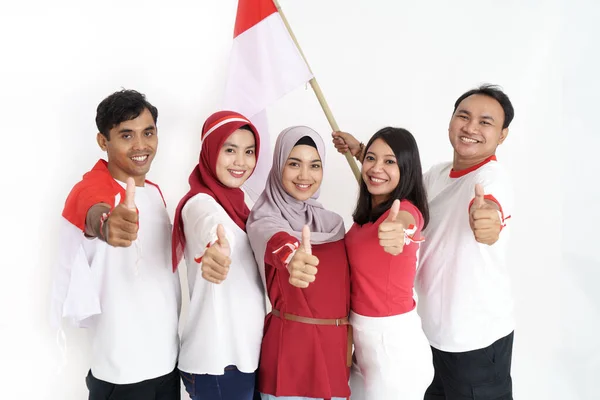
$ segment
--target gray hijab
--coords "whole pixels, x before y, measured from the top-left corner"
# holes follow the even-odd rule
[[[256,202],[250,214],[246,224],[246,229],[264,285],[265,281],[264,259],[267,243],[273,235],[279,232],[285,232],[300,240],[303,226],[308,225],[311,232],[311,244],[321,244],[340,240],[344,237],[345,231],[343,220],[338,214],[324,209],[318,200],[320,189],[309,199],[305,201],[296,200],[285,191],[282,182],[282,174],[287,159],[293,148],[302,137],[309,136],[315,143],[320,157],[324,166],[325,158],[325,149],[323,141],[319,134],[309,127],[303,126],[295,126],[283,130],[278,136],[274,150],[272,167],[266,182],[265,189]]]

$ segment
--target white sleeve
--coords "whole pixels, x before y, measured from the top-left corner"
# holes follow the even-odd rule
[[[186,245],[192,252],[194,258],[198,258],[202,257],[206,249],[217,241],[217,228],[220,223],[223,226],[226,238],[228,240],[231,252],[233,253],[235,245],[234,236],[229,227],[232,221],[224,210],[211,196],[204,194],[198,194],[190,199],[183,208],[182,215]]]
[[[508,174],[499,164],[493,168],[482,171],[482,173],[477,175],[477,182],[483,186],[485,198],[494,202],[499,206],[501,215],[503,222],[510,218],[512,215],[514,203],[514,197],[512,183]]]
[[[81,230],[62,217],[60,229],[60,239],[58,261],[53,276],[51,308],[51,323],[53,328],[59,329],[63,318],[67,319],[72,325],[79,327],[86,327],[87,318],[101,313],[100,294],[96,284],[82,244],[85,239]]]

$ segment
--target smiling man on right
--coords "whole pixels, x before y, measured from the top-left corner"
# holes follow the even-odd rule
[[[458,400],[466,399],[505,400],[512,399],[511,363],[514,327],[513,309],[507,261],[508,229],[505,222],[510,216],[513,204],[513,192],[508,174],[496,158],[496,149],[508,136],[508,128],[514,116],[514,109],[507,95],[496,86],[486,85],[466,92],[457,99],[449,126],[449,138],[454,150],[453,162],[439,164],[431,168],[424,176],[430,213],[430,222],[423,234],[426,239],[421,245],[420,263],[415,282],[418,298],[417,309],[433,353],[434,377],[424,396],[425,400]]]

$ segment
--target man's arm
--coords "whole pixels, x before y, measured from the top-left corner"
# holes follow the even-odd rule
[[[92,206],[88,211],[86,217],[85,229],[84,234],[85,232],[86,237],[93,238],[98,238],[106,242],[107,233],[106,229],[108,225],[106,223],[102,224],[101,221],[103,214],[108,214],[111,208],[108,204],[104,203],[99,203]],[[103,232],[101,232],[101,227],[103,228]]]
[[[134,200],[135,192],[135,184],[132,178],[128,178],[125,198],[123,203],[119,204],[111,211],[110,206],[105,203],[99,203],[91,206],[86,215],[85,234],[89,237],[96,237],[115,247],[129,247],[137,239],[138,225],[138,215]]]

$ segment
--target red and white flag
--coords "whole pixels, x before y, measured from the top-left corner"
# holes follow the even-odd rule
[[[266,179],[272,163],[272,153],[266,117],[266,108],[280,98],[309,81],[312,75],[299,50],[287,30],[283,21],[272,0],[239,0],[234,31],[234,39],[229,64],[229,72],[225,92],[223,108],[238,112],[249,118],[257,128],[261,136],[261,155],[254,173],[244,187],[254,202],[264,189]]]

